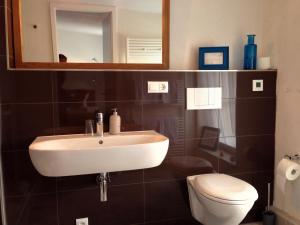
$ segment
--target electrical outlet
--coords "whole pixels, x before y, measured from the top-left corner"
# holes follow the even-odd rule
[[[88,225],[88,218],[79,218],[81,219],[76,219],[76,225]]]
[[[168,81],[148,81],[148,93],[167,93],[169,92]]]

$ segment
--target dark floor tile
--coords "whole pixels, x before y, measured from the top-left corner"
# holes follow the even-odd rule
[[[185,78],[185,73],[183,72],[143,72],[143,100],[146,101],[156,101],[166,103],[184,103],[185,101],[185,90],[184,86]],[[168,82],[168,84],[169,92],[167,93],[162,94],[158,93],[148,93],[148,82],[150,81],[164,81]]]
[[[221,72],[220,75],[222,91],[222,98],[228,99],[229,98],[236,98],[237,84],[237,73],[235,72]]]
[[[176,181],[161,182],[147,183],[145,191],[146,201],[146,221],[154,221],[170,219],[188,217],[190,214],[188,195],[186,180]]]
[[[30,193],[56,193],[56,178],[51,178],[45,177],[39,174],[34,167],[30,159],[28,151],[21,151],[19,152],[6,152],[2,153],[2,158],[3,172],[5,191],[6,196],[28,195]]]
[[[75,190],[90,189],[94,189],[98,187],[97,180],[97,174],[91,174],[93,175],[76,176],[62,177],[58,179],[58,191]],[[109,174],[110,178],[109,186],[118,185],[126,185],[131,184],[142,183],[143,181],[143,171],[141,170],[134,170],[136,171],[117,172],[111,173]]]
[[[191,139],[192,138],[201,138],[206,137],[208,130],[215,130],[216,135],[219,136],[220,131],[218,122],[219,118],[219,110],[215,109],[211,110],[189,110],[185,111],[185,138]]]
[[[6,206],[7,220],[7,224],[12,225],[54,225],[58,224],[57,212],[56,195],[52,194],[48,195],[28,196],[23,198],[18,197],[14,198],[6,198]]]
[[[140,72],[91,72],[83,71],[81,72],[57,72],[55,78],[55,101],[62,102],[76,102],[99,101],[116,101],[141,100],[142,84],[142,76]]]
[[[199,88],[216,87],[220,87],[220,74],[219,72],[215,72],[211,71],[213,72],[187,72],[186,75],[186,88]]]
[[[186,157],[190,158],[193,162],[190,166],[194,166],[196,170],[200,171],[199,172],[203,171],[207,173],[211,172],[217,172],[219,171],[219,167],[218,162],[219,162],[218,151],[218,138],[216,139],[209,138],[209,139],[187,140],[186,139],[185,146],[185,151]]]
[[[173,104],[148,103],[147,103],[143,103],[143,126],[144,130],[154,130],[168,137],[170,141],[176,143],[176,140],[184,140],[184,109],[183,105]]]
[[[2,150],[14,150],[19,149],[23,150],[27,149],[33,140],[38,136],[52,135],[53,133],[52,104],[18,104],[14,105],[2,105]]]
[[[274,168],[275,146],[275,140],[274,136],[270,135],[264,136],[249,136],[233,138],[222,138],[220,139],[218,151],[220,152],[220,159],[219,168],[221,173],[240,173],[271,170]]]
[[[3,103],[47,103],[52,102],[52,79],[51,72],[45,71],[9,71],[4,74],[0,77],[1,83],[5,84],[1,90],[2,100]]]
[[[236,125],[237,127],[236,120],[236,101],[233,99],[223,99],[222,105],[222,109],[219,110],[219,123],[220,133],[220,137],[232,137],[236,136]]]
[[[104,129],[106,133],[109,128],[109,118],[112,113],[112,108],[118,108],[118,113],[121,117],[121,131],[137,131],[142,130],[142,107],[141,103],[137,102],[102,102],[100,103],[59,103],[55,104],[55,133],[58,134],[83,133],[85,130],[85,120],[91,119],[94,120],[96,119],[96,112],[102,112],[104,115]]]
[[[277,72],[275,71],[264,71],[248,72],[242,71],[244,72],[238,72],[237,75],[237,98],[261,97],[276,97],[276,84]],[[253,80],[263,80],[264,91],[262,92],[253,92],[252,90]]]
[[[144,217],[143,185],[132,185],[116,187],[110,187],[108,190],[108,202],[100,202],[99,189],[68,192],[59,193],[59,220],[61,225],[71,225],[75,224],[76,217],[77,218],[89,217],[89,224],[114,225],[126,225],[143,223]]]
[[[236,102],[236,130],[237,136],[248,135],[270,134],[274,134],[275,130],[275,125],[276,103],[276,99],[270,98],[257,98],[255,99],[238,99]]]

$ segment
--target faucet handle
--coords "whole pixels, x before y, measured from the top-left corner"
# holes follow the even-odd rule
[[[103,113],[97,113],[96,116],[98,122],[103,122]]]

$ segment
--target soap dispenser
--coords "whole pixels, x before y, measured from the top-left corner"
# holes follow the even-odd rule
[[[113,135],[119,134],[121,131],[121,117],[118,115],[117,110],[115,107],[114,109],[111,110],[113,110],[113,114],[110,116],[109,125],[109,133]]]

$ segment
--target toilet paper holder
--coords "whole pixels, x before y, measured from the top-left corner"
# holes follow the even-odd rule
[[[296,155],[285,155],[284,158],[286,159],[290,159],[288,160],[294,161],[299,163],[300,161],[300,155],[298,154],[294,154]]]

